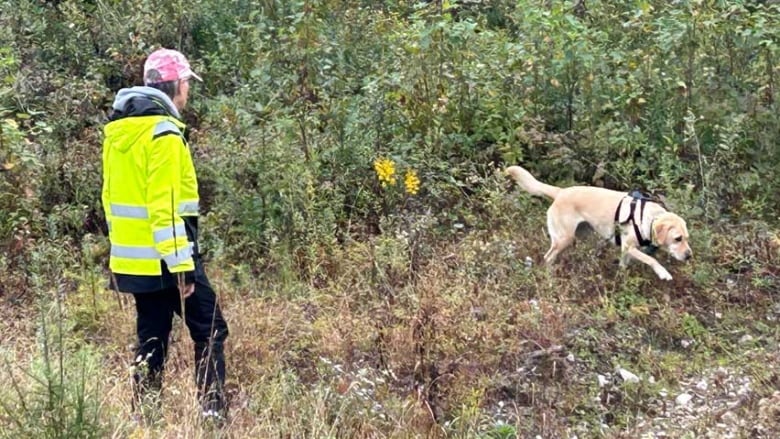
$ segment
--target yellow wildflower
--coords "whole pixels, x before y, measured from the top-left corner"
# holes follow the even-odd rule
[[[420,181],[417,175],[416,171],[409,169],[406,173],[404,178],[404,182],[405,188],[407,193],[411,195],[415,195],[418,193],[420,186]]]
[[[374,168],[378,179],[383,187],[389,184],[389,185],[394,186],[396,183],[395,170],[395,164],[392,160],[383,158],[381,159],[377,159],[374,163]]]

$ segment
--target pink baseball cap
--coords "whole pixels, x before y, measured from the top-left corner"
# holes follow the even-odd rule
[[[194,78],[202,82],[202,78],[192,71],[189,63],[186,58],[180,51],[162,48],[155,51],[149,55],[144,65],[144,84],[152,84],[183,79]]]

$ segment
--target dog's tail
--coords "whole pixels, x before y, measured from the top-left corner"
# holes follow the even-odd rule
[[[506,169],[506,173],[512,177],[518,185],[531,194],[538,196],[546,196],[554,200],[557,196],[561,189],[561,188],[543,183],[537,180],[525,169],[519,166],[510,166]]]

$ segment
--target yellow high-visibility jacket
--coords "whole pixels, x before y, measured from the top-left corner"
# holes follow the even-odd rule
[[[161,276],[166,268],[170,273],[194,272],[193,243],[188,237],[184,217],[197,216],[199,199],[196,175],[188,145],[183,135],[185,124],[179,120],[177,110],[163,93],[148,87],[134,87],[120,91],[114,104],[112,119],[104,128],[102,202],[108,226],[110,243],[110,268],[113,274],[141,276]]]

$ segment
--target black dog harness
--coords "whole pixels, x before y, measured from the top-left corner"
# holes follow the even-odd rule
[[[629,215],[625,221],[620,222],[619,216],[624,198],[619,203],[615,212],[614,220],[617,225],[624,225],[630,221],[633,226],[634,232],[640,247],[647,247],[653,249],[657,248],[651,239],[647,239],[642,236],[639,226],[642,221],[645,206],[648,201],[653,202],[658,202],[651,197],[637,190],[628,193],[631,199]],[[620,230],[616,230],[615,237],[615,244],[621,247],[621,235]],[[639,204],[639,221],[635,219],[636,205]],[[651,236],[652,234],[652,224],[651,226]]]

